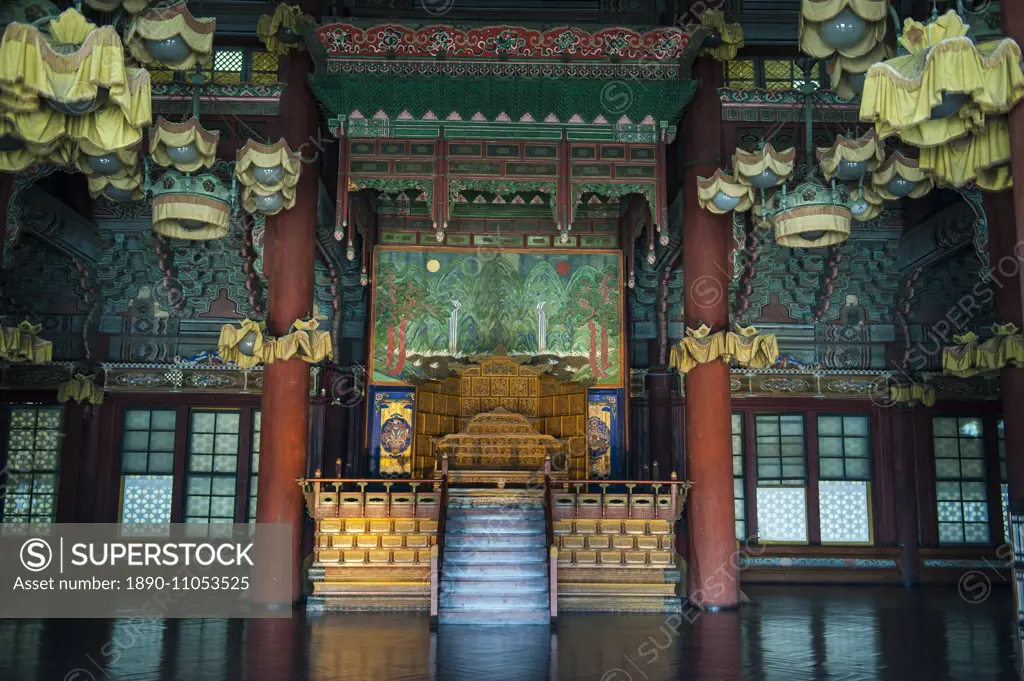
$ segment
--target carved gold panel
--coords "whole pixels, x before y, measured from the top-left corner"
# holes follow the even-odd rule
[[[454,396],[449,396],[445,399],[447,400],[447,405],[446,414],[453,417],[459,415],[459,401],[458,397]]]
[[[501,397],[500,400],[500,406],[506,410],[512,412],[518,412],[519,402],[518,398],[512,397]]]
[[[481,397],[490,395],[490,379],[486,377],[472,378],[472,395]]]
[[[560,384],[557,380],[549,378],[541,378],[539,386],[541,395],[555,395],[559,394]]]
[[[584,394],[575,394],[570,396],[570,402],[569,413],[576,414],[580,414],[586,411],[586,399]]]
[[[569,401],[568,396],[558,396],[554,398],[554,414],[560,416],[568,415],[570,413],[569,408]]]
[[[537,398],[522,398],[518,400],[519,404],[519,412],[528,417],[538,417],[538,402]]]
[[[496,409],[500,404],[499,398],[491,397],[481,397],[481,411],[486,412],[492,411]]]
[[[421,390],[416,402],[420,412],[423,413],[432,413],[435,411],[434,406],[434,399],[435,395],[433,393],[424,391]]]
[[[553,397],[542,397],[538,399],[539,409],[539,416],[544,417],[548,417],[553,415]]]
[[[509,394],[516,397],[527,397],[529,393],[529,383],[531,379],[522,377],[517,378],[509,378]]]
[[[491,378],[490,395],[500,397],[509,395],[509,378]]]
[[[465,373],[461,381],[460,395],[464,396],[468,396],[472,395],[472,378],[466,377]],[[466,372],[468,375],[468,371]]]
[[[484,360],[481,365],[481,370],[483,374],[513,376],[518,375],[519,365],[506,359]]]
[[[480,399],[476,397],[464,397],[462,400],[462,405],[461,416],[466,417],[475,415],[480,412]]]
[[[462,381],[458,378],[449,378],[443,380],[440,387],[440,393],[448,395],[456,395],[460,394],[462,386]]]
[[[558,417],[551,417],[544,419],[544,433],[556,437],[562,437],[561,426],[561,419]]]

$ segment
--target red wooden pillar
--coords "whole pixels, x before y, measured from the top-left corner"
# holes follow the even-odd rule
[[[309,365],[298,359],[268,364],[265,369],[262,414],[260,473],[258,481],[257,523],[286,523],[292,526],[292,549],[290,557],[293,565],[292,597],[295,602],[301,597],[301,544],[304,519],[303,496],[294,479],[304,476],[308,437]],[[310,316],[313,296],[315,239],[317,202],[317,169],[307,152],[296,190],[297,198],[294,207],[268,219],[266,242],[266,260],[269,284],[267,333],[272,336],[285,336],[294,320]],[[293,151],[311,149],[310,140],[315,140],[320,118],[307,79],[313,68],[307,51],[294,51],[285,58],[282,79],[288,85],[282,97],[281,110],[287,113],[281,130]]]
[[[731,408],[729,367],[724,361],[695,366],[685,377],[685,437],[688,460],[687,478],[695,482],[688,504],[691,554],[688,569],[690,600],[696,605],[709,608],[730,608],[738,606],[739,594],[735,537],[731,451]],[[701,59],[695,69],[701,84],[682,124],[683,142],[681,157],[684,192],[683,241],[684,274],[686,283],[684,317],[687,326],[694,329],[705,323],[717,333],[728,327],[728,215],[715,215],[700,208],[697,197],[697,176],[712,176],[721,163],[721,108],[716,89],[721,79],[721,65],[709,59]]]
[[[992,271],[990,284],[994,294],[996,317],[998,323],[1012,322],[1019,328],[1024,327],[1021,287],[1024,250],[1020,247],[1015,226],[1021,223],[1013,219],[1016,187],[1013,193],[1007,191],[984,194],[984,205],[989,227],[989,248]],[[1024,369],[1008,366],[1002,369],[1000,376],[1000,395],[1004,420],[1008,483],[1010,501],[1024,501],[1024,420],[1013,416],[1024,414]],[[1024,157],[1024,147],[1020,151],[1014,150],[1016,155]]]

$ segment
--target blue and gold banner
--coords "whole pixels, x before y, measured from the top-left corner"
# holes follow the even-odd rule
[[[371,456],[370,467],[373,474],[385,476],[407,476],[411,474],[414,418],[414,391],[410,389],[388,389],[371,391],[373,408],[370,413],[370,448]]]
[[[620,457],[622,390],[588,390],[588,478],[615,478],[620,472]]]

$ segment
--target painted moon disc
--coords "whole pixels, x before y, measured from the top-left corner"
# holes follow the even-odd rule
[[[426,264],[426,268],[429,272],[434,273],[438,272],[440,268],[440,264],[438,260],[434,259],[430,259]]]

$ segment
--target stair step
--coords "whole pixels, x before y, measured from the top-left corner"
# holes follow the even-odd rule
[[[506,579],[547,578],[547,565],[543,562],[497,564],[499,563],[479,564],[470,563],[464,564],[452,564],[446,561],[443,573],[445,578],[450,576],[462,580],[502,580]]]
[[[460,578],[450,579],[446,577],[441,584],[441,591],[442,597],[450,594],[483,595],[507,594],[511,595],[526,594],[546,594],[548,589],[547,580],[542,578],[509,580],[465,580]]]
[[[474,594],[452,593],[444,596],[440,601],[440,607],[446,610],[479,610],[498,611],[521,610],[548,610],[549,604],[547,593],[497,594]]]
[[[444,552],[445,570],[449,563],[455,565],[494,564],[502,564],[519,565],[533,563],[543,564],[547,559],[547,551],[543,548],[531,548],[516,550],[496,550],[475,548],[446,548]]]
[[[491,521],[472,519],[448,519],[445,526],[445,531],[447,535],[460,534],[475,534],[479,533],[502,534],[544,534],[545,530],[543,522],[532,520],[523,520],[503,519]]]
[[[453,534],[445,538],[445,551],[463,548],[476,548],[485,550],[506,548],[510,549],[519,548],[544,548],[546,544],[546,537],[542,534],[518,534],[502,533],[470,534]]]
[[[501,626],[518,625],[550,625],[550,614],[549,610],[523,611],[507,611],[503,612],[489,611],[455,610],[440,610],[439,615],[439,624]]]
[[[448,521],[469,520],[484,522],[493,521],[515,522],[520,521],[535,521],[544,522],[544,509],[524,508],[460,508],[448,507],[446,516]]]

